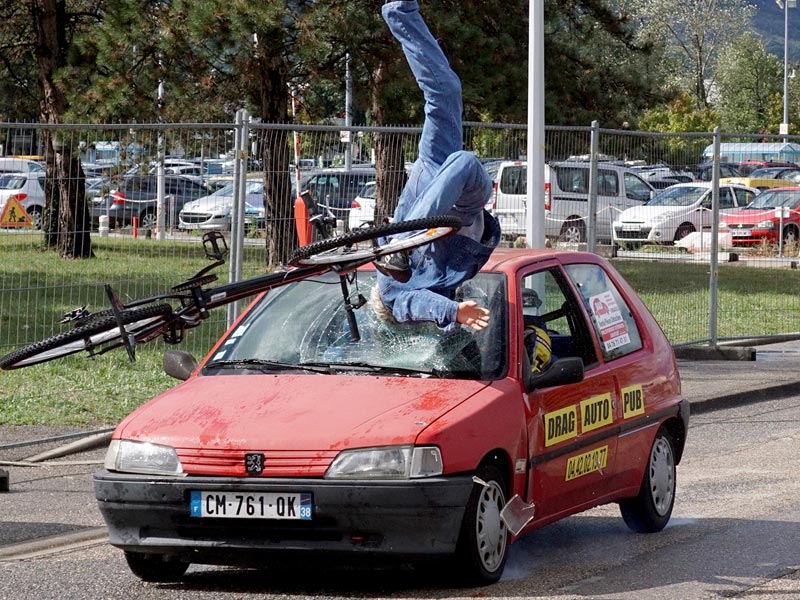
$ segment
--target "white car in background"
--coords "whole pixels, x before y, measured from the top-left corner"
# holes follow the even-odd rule
[[[232,182],[209,195],[186,203],[179,214],[179,228],[184,230],[211,229],[230,230],[232,217],[234,186]],[[251,225],[263,226],[264,219],[263,198],[263,179],[253,179],[246,181],[245,216]]]
[[[376,181],[368,181],[361,189],[356,197],[351,202],[348,225],[350,230],[363,226],[372,225],[375,217],[376,199]]]
[[[0,215],[9,199],[13,197],[26,211],[37,229],[41,229],[42,217],[44,213],[45,203],[44,183],[45,175],[44,171],[31,171],[15,173],[0,173]]]
[[[663,190],[643,205],[624,210],[614,221],[612,227],[612,237],[614,244],[637,245],[643,243],[673,243],[696,231],[710,231],[712,223],[712,182],[694,182],[673,185]],[[728,210],[743,207],[750,203],[760,190],[738,184],[721,184],[719,190],[719,210]]]

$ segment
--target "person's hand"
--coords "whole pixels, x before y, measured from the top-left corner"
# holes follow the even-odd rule
[[[459,303],[457,311],[457,322],[468,326],[477,331],[484,329],[489,324],[490,312],[488,309],[478,306],[476,302],[472,301],[464,301]]]

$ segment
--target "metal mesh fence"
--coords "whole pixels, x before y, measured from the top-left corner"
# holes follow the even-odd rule
[[[0,124],[0,192],[2,267],[0,271],[0,355],[62,331],[61,314],[83,305],[94,311],[108,306],[106,284],[124,301],[163,292],[209,264],[202,251],[201,234],[209,228],[224,231],[232,251],[230,266],[217,271],[221,282],[257,275],[280,265],[297,242],[293,209],[297,186],[310,190],[336,214],[339,232],[383,217],[380,207],[391,206],[417,153],[420,129],[261,124],[244,122],[233,124],[146,124],[45,126],[36,124]],[[545,214],[541,216],[549,243],[563,249],[589,249],[608,256],[646,302],[674,344],[797,332],[800,191],[782,191],[760,211],[750,208],[759,193],[797,184],[790,170],[780,175],[752,170],[774,163],[800,163],[800,145],[790,137],[719,135],[720,149],[715,155],[713,133],[660,134],[589,127],[547,127],[545,138]],[[133,406],[174,383],[161,373],[160,362],[165,346],[161,341],[137,349],[137,363],[128,364],[122,355],[67,359],[4,374],[5,421],[14,422],[14,406],[41,404],[64,416],[77,408],[90,414],[73,418],[104,421],[105,405],[124,396]],[[525,244],[527,129],[519,125],[466,123],[464,147],[482,160],[496,182],[490,208],[500,219],[506,244]],[[208,351],[235,314],[220,312],[189,333],[180,348],[200,357]],[[750,177],[728,180],[744,164]],[[89,250],[93,259],[64,259]],[[712,164],[718,165],[720,183],[715,185]],[[237,173],[245,185],[234,185]],[[85,198],[73,204],[63,198]],[[86,397],[97,398],[87,409]]]

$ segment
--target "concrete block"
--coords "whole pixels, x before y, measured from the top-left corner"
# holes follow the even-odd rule
[[[729,346],[719,346],[715,347],[705,346],[681,346],[673,348],[676,358],[688,360],[723,360],[756,361],[756,349],[751,347]]]

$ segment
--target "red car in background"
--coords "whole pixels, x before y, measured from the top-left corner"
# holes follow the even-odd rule
[[[771,188],[762,192],[747,206],[738,210],[726,212],[720,216],[720,231],[730,232],[733,245],[751,245],[766,242],[779,243],[782,238],[783,243],[799,242],[800,238],[800,187]]]
[[[353,302],[360,340],[352,340],[337,273],[330,272],[278,287],[258,297],[204,359],[179,375],[184,381],[134,411],[115,429],[103,469],[94,475],[95,494],[113,545],[123,550],[130,569],[147,582],[180,580],[190,563],[264,566],[272,560],[304,561],[311,556],[415,560],[448,557],[447,567],[464,583],[485,584],[499,580],[508,557],[508,544],[534,529],[601,504],[618,503],[625,523],[636,532],[656,532],[667,526],[675,500],[676,474],[688,432],[689,404],[682,396],[677,366],[670,344],[650,312],[608,261],[590,253],[505,249],[496,251],[482,271],[457,291],[457,300],[473,300],[491,309],[490,325],[478,333],[464,327],[445,332],[430,324],[392,324],[379,320],[368,302]],[[537,369],[532,369],[526,332],[534,325],[549,334],[549,355],[537,354]],[[361,269],[352,283],[366,299],[375,283],[375,270]]]

